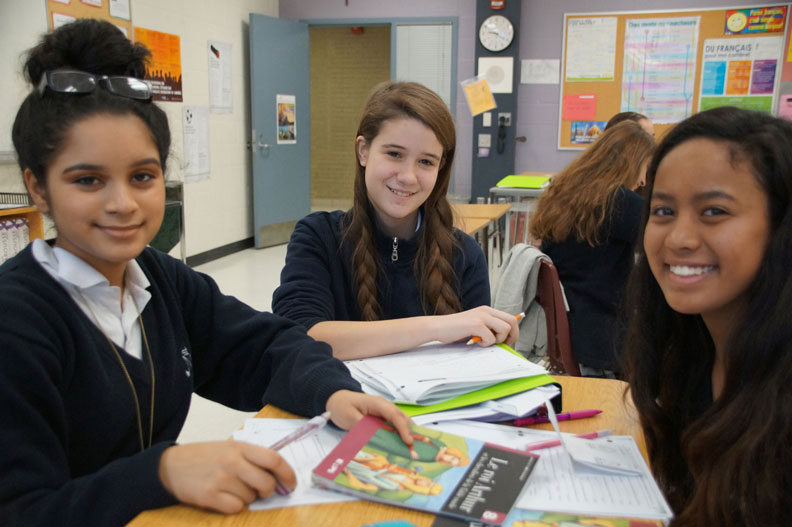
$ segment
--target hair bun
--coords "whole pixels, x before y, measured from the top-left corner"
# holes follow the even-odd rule
[[[109,22],[95,19],[79,19],[44,35],[37,45],[29,51],[23,70],[29,81],[36,87],[45,72],[60,68],[71,68],[101,75],[122,75],[143,78],[145,73],[145,65],[151,54],[144,45],[131,43],[118,27]]]

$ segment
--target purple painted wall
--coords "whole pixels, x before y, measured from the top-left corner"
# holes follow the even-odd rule
[[[475,75],[474,53],[477,30],[475,26],[475,1],[490,1],[485,0],[349,0],[347,7],[339,0],[280,0],[280,17],[291,20],[316,19],[396,18],[450,16],[458,18],[457,80],[461,81]],[[662,3],[652,0],[522,0],[519,46],[519,56],[514,59],[519,64],[519,59],[562,59],[563,13],[594,13],[730,7],[744,7],[763,3],[731,0],[693,0],[696,6],[691,6],[690,0],[666,0]],[[578,155],[577,151],[561,151],[557,149],[559,103],[559,85],[520,85],[518,89],[518,107],[516,119],[516,136],[526,136],[528,142],[518,143],[515,159],[515,171],[558,171]],[[456,118],[458,133],[455,179],[452,190],[455,194],[465,196],[470,194],[471,170],[470,163],[473,144],[473,129],[469,109],[460,88],[457,83]],[[519,65],[514,74],[519,77]]]

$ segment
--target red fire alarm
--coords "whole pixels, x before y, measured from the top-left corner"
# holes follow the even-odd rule
[[[354,26],[349,28],[352,34],[357,34],[355,35],[363,34],[364,32],[364,27],[360,26]]]
[[[493,10],[500,10],[504,8],[505,6],[505,0],[490,0],[490,8]]]

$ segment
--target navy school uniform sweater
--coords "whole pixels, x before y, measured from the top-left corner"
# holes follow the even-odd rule
[[[638,237],[643,201],[639,195],[625,187],[620,187],[615,194],[614,212],[601,228],[599,245],[592,247],[585,241],[578,241],[573,234],[561,243],[542,243],[541,250],[550,257],[557,269],[570,309],[568,314],[573,352],[577,361],[589,367],[618,371],[624,330],[618,324],[627,279],[634,262],[634,249]]]
[[[297,322],[307,329],[322,321],[361,321],[361,316],[357,301],[357,288],[352,267],[352,249],[348,243],[341,247],[343,211],[312,213],[298,222],[289,242],[285,265],[281,274],[281,285],[274,291],[272,304],[273,312]],[[381,312],[381,319],[385,320],[426,315],[423,308],[414,267],[415,258],[424,229],[423,224],[411,239],[394,239],[377,230],[374,237],[380,268],[377,279],[377,289]],[[455,288],[460,299],[463,311],[482,305],[490,305],[490,289],[487,263],[482,250],[473,238],[459,230],[454,231],[460,246],[453,253],[452,264],[456,277]],[[394,252],[398,259],[393,261]]]
[[[174,504],[176,500],[163,487],[157,475],[161,453],[176,440],[187,414],[192,392],[237,409],[254,411],[268,402],[305,417],[323,412],[329,395],[340,389],[361,389],[327,345],[313,340],[296,324],[272,314],[258,312],[230,296],[223,296],[211,278],[192,270],[175,259],[148,248],[137,259],[151,284],[151,299],[141,314],[154,362],[156,394],[152,446],[141,453],[133,397],[121,367],[104,335],[84,314],[67,293],[33,258],[29,247],[0,267],[0,402],[2,429],[0,440],[0,525],[123,525],[143,510]],[[148,362],[135,359],[119,349],[140,398],[144,439],[149,435],[150,377]]]

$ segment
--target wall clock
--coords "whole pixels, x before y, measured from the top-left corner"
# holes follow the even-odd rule
[[[485,19],[480,26],[479,35],[479,39],[483,47],[488,50],[494,52],[500,52],[507,48],[511,43],[514,37],[514,27],[510,20],[504,16],[500,15],[492,15]]]

